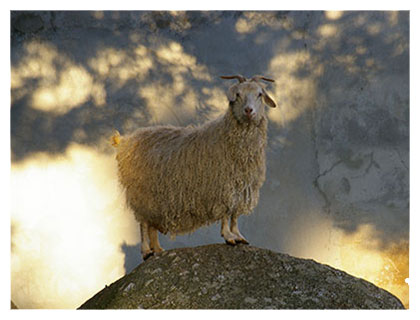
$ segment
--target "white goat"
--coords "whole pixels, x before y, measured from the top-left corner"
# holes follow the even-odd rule
[[[250,79],[237,75],[221,77],[225,79],[236,79],[240,82],[230,87],[227,94],[229,107],[223,116],[196,127],[157,126],[141,128],[129,135],[121,136],[116,132],[112,139],[112,144],[116,147],[120,181],[125,190],[128,203],[132,209],[141,229],[141,250],[144,259],[163,250],[158,242],[158,231],[175,235],[191,232],[202,226],[221,220],[221,234],[227,244],[248,243],[238,230],[238,215],[251,213],[257,204],[259,196],[259,190],[264,182],[266,169],[265,156],[267,121],[264,104],[274,108],[276,104],[269,96],[260,80],[275,81],[261,76],[255,76]]]

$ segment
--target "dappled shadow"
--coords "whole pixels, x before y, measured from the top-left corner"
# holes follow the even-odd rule
[[[409,12],[232,12],[128,12],[12,12],[11,89],[11,125],[12,169],[38,157],[40,151],[49,156],[66,156],[74,142],[111,158],[113,154],[108,139],[114,129],[126,134],[138,127],[157,124],[186,125],[212,119],[222,114],[228,106],[224,91],[230,84],[218,79],[219,75],[241,73],[245,75],[264,74],[277,80],[268,88],[279,108],[269,110],[269,135],[267,157],[267,180],[261,192],[261,199],[254,215],[241,219],[240,227],[252,244],[329,263],[372,281],[383,268],[399,273],[399,284],[408,273],[407,269],[389,267],[386,261],[408,261],[408,215],[409,49]],[[188,236],[178,237],[176,246],[190,246],[220,240],[216,225]],[[138,260],[137,244],[117,244],[125,256],[125,271],[130,270]],[[373,268],[366,273],[347,259],[356,254],[378,256]],[[165,248],[172,247],[168,237],[161,237]],[[366,249],[366,238],[375,245]]]

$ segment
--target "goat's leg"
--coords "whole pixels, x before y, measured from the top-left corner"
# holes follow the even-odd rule
[[[235,238],[235,242],[238,243],[249,244],[249,243],[242,235],[239,230],[238,225],[238,216],[233,216],[231,217],[230,226],[230,231],[236,236]]]
[[[151,226],[149,226],[149,228],[148,233],[149,231],[150,244],[151,250],[155,253],[159,253],[165,250],[160,246],[158,235],[158,230]]]
[[[142,222],[140,223],[141,243],[141,253],[144,261],[148,259],[149,257],[153,255],[153,252],[150,247],[149,240],[148,224],[146,222]]]
[[[221,226],[221,235],[225,240],[226,243],[230,245],[236,245],[236,241],[235,240],[236,236],[230,231],[228,222],[229,222],[227,217],[225,217],[222,219]]]

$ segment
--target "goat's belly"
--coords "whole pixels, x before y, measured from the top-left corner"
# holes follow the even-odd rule
[[[207,197],[202,198],[198,197],[184,198],[186,199],[178,198],[179,201],[162,203],[159,208],[155,207],[149,214],[149,222],[156,228],[163,233],[181,234],[193,232],[199,228],[205,226],[215,223],[225,217],[236,216],[243,214],[248,214],[253,210],[257,203],[258,199],[258,191],[249,189],[232,193],[230,196],[226,195],[222,198],[214,199]]]
[[[190,203],[183,206],[176,207],[164,206],[153,216],[159,218],[155,220],[156,227],[163,233],[182,234],[192,232],[201,227],[212,224],[220,220],[229,213],[229,208],[224,204],[220,202],[205,203],[192,199]]]

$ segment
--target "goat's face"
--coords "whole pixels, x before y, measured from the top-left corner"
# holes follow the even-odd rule
[[[276,105],[272,98],[268,95],[261,84],[254,81],[248,81],[236,84],[229,88],[228,94],[227,94],[234,117],[241,123],[245,123],[248,122],[258,124],[265,113],[264,104],[274,108]]]

